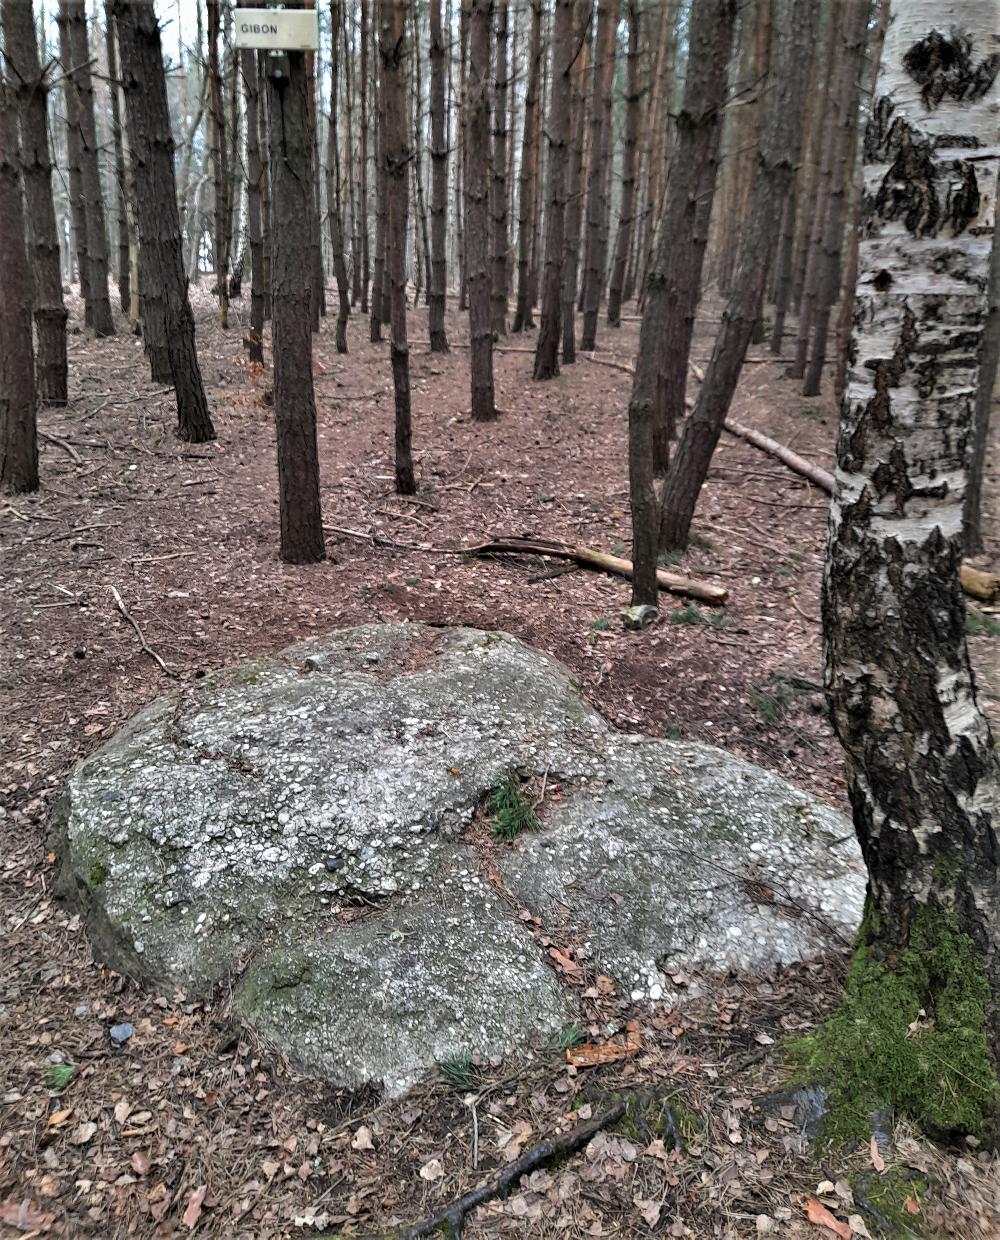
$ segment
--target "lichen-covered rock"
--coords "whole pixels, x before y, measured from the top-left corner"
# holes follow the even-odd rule
[[[56,814],[63,864],[63,886],[82,904],[96,951],[113,966],[156,986],[207,996],[222,981],[233,985],[237,1008],[251,1024],[310,1068],[350,1086],[375,1081],[396,1092],[436,1062],[462,1052],[500,1053],[567,1024],[576,1009],[543,950],[510,908],[523,905],[637,999],[659,999],[678,967],[761,969],[824,949],[831,929],[848,938],[859,921],[863,891],[862,869],[849,823],[775,777],[709,747],[620,735],[586,704],[565,667],[505,634],[384,624],[341,631],[221,673],[151,705],[73,773]],[[513,771],[544,776],[548,790],[540,831],[515,842],[490,876],[467,830],[478,805]]]

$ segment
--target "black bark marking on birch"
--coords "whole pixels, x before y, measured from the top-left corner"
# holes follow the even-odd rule
[[[935,29],[906,52],[903,58],[903,67],[909,75],[921,88],[921,97],[925,107],[932,111],[947,97],[957,100],[973,101],[984,98],[1000,70],[1000,54],[994,54],[975,63],[973,59],[973,45],[970,36],[953,30],[949,38]]]
[[[980,196],[978,182],[974,166],[970,161],[956,160],[953,165],[955,176],[949,187],[948,199],[945,211],[946,217],[956,235],[961,234],[970,222],[978,217],[980,205]]]
[[[917,237],[936,236],[941,219],[941,210],[935,187],[937,172],[930,144],[916,135],[904,119],[900,118],[894,122],[878,147],[886,160],[893,161],[874,196],[872,206],[877,217],[887,220],[901,219],[909,232]]]

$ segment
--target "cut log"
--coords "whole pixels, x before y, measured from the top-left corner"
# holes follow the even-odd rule
[[[496,554],[529,554],[571,560],[582,566],[631,579],[633,566],[630,560],[585,547],[572,545],[556,540],[514,536],[496,539],[474,546],[463,548],[464,553],[478,557]],[[657,569],[657,581],[660,589],[714,605],[722,605],[728,600],[728,590],[724,587],[715,586],[676,574],[663,569]]]
[[[977,569],[966,562],[962,562],[960,573],[960,579],[962,587],[965,593],[987,603],[991,603],[1000,599],[1000,575],[990,572]]]

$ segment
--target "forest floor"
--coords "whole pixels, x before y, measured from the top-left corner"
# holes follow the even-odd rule
[[[514,1196],[478,1211],[466,1234],[503,1237],[823,1235],[807,1216],[825,1202],[842,1234],[877,1235],[890,1212],[920,1235],[1000,1237],[1000,1163],[973,1148],[947,1155],[901,1131],[882,1174],[868,1148],[837,1157],[813,1154],[789,1117],[753,1101],[780,1084],[779,1040],[810,1025],[837,1001],[845,958],[837,955],[762,979],[690,979],[691,1001],[674,1012],[635,1013],[618,996],[587,992],[592,1028],[638,1019],[643,1049],[627,1061],[597,1069],[572,1069],[556,1049],[523,1065],[486,1065],[464,1091],[435,1083],[389,1105],[306,1078],[229,1021],[224,1003],[203,1007],[178,995],[150,996],[94,963],[77,915],[52,900],[46,817],[68,771],[152,698],[207,671],[343,625],[407,619],[505,629],[567,662],[598,709],[620,727],[720,744],[846,810],[841,757],[822,708],[819,597],[828,498],[803,479],[739,440],[723,437],[680,570],[731,590],[721,613],[663,594],[658,622],[641,633],[623,629],[626,582],[583,570],[558,575],[534,558],[472,559],[441,550],[523,532],[630,554],[626,465],[627,373],[583,358],[546,385],[531,382],[533,333],[507,339],[496,360],[500,421],[478,425],[468,418],[468,350],[429,355],[425,309],[410,312],[417,500],[392,494],[392,389],[387,345],[370,345],[366,317],[351,320],[349,357],[334,353],[332,319],[325,320],[314,351],[328,561],[296,568],[280,563],[270,374],[246,363],[238,318],[224,336],[204,289],[195,292],[201,359],[219,440],[195,447],[175,440],[173,394],[149,385],[140,342],[124,333],[107,342],[71,336],[71,405],[41,413],[43,490],[0,507],[2,658],[0,665],[0,1040],[0,1235],[273,1237],[379,1233],[421,1220],[546,1137],[597,1114],[614,1089],[670,1089],[682,1137],[608,1131],[558,1167],[533,1173]],[[751,350],[732,414],[828,467],[836,428],[831,396],[806,400],[762,350]],[[1000,722],[1000,641],[988,616],[971,642],[983,706]],[[1000,560],[1000,451],[993,441],[987,491],[992,562]],[[616,333],[601,326],[599,358],[629,363],[639,327],[633,317]],[[113,587],[172,676],[163,674],[116,607]],[[125,1019],[135,1031],[123,1049],[111,1046],[108,1026]],[[694,361],[708,358],[712,319],[698,330]],[[456,344],[467,328],[456,313],[448,323]]]

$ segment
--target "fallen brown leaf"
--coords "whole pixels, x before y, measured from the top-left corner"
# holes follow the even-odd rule
[[[193,1189],[190,1195],[182,1219],[185,1226],[189,1229],[194,1229],[198,1222],[202,1211],[202,1206],[207,1190],[206,1184]]]
[[[885,1169],[886,1165],[884,1160],[880,1153],[876,1136],[873,1134],[870,1141],[870,1147],[871,1161],[874,1169],[881,1174]]]
[[[624,1040],[618,1039],[602,1044],[585,1044],[565,1050],[565,1058],[568,1063],[577,1067],[586,1067],[613,1062],[634,1056],[642,1047],[643,1043],[635,1022],[628,1022]]]
[[[829,1210],[813,1197],[807,1197],[806,1202],[806,1211],[809,1221],[815,1225],[826,1228],[833,1232],[843,1240],[851,1240],[852,1231],[848,1224],[837,1219]]]

